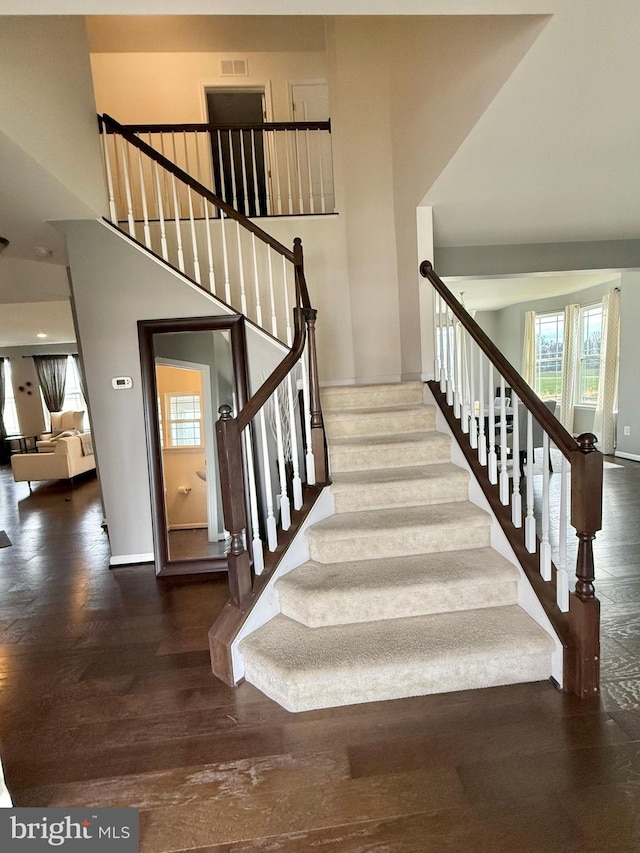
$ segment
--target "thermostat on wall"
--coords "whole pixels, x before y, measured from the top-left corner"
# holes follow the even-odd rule
[[[128,389],[132,388],[132,381],[131,377],[122,376],[124,377],[116,377],[112,378],[112,387],[115,389]]]

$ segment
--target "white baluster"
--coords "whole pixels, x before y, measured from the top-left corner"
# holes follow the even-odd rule
[[[315,213],[315,202],[313,192],[312,171],[310,151],[309,140],[309,130],[305,130],[305,145],[307,162],[309,199],[309,208],[311,213]]]
[[[500,379],[500,387],[501,391],[500,402],[500,467],[499,484],[500,500],[503,506],[507,506],[509,502],[509,481],[507,467],[507,433],[506,404],[505,385],[504,378],[501,374]]]
[[[143,230],[145,246],[149,249],[151,249],[151,236],[149,222],[148,208],[143,170],[142,153],[138,148],[138,157],[139,175],[141,199],[143,215]]]
[[[256,575],[262,574],[264,567],[263,543],[260,537],[260,528],[254,463],[251,430],[249,425],[243,432],[245,443],[245,452],[247,461],[250,511],[250,517],[252,532],[252,544],[253,566]]]
[[[255,131],[251,129],[250,134],[251,140],[252,162],[254,192],[256,215],[260,216],[262,212],[261,210],[258,185],[255,139]]]
[[[453,358],[455,382],[453,400],[454,417],[459,421],[461,417],[461,354],[459,350],[460,338],[459,333],[460,325],[458,321],[454,320],[452,345],[453,351]]]
[[[272,333],[277,339],[278,333],[274,286],[272,257],[273,249],[269,245],[267,251],[268,261],[269,287],[271,314],[271,323]]]
[[[135,239],[136,234],[130,178],[129,159],[128,145],[122,137],[120,137],[122,154],[123,170],[123,175],[125,186],[125,191],[127,206],[127,218],[130,235]]]
[[[439,318],[440,324],[441,344],[442,378],[444,382],[444,388],[441,381],[441,391],[446,394],[448,386],[449,364],[449,351],[447,335],[448,325],[448,313],[449,309],[447,304],[443,299],[441,305],[441,312]],[[444,317],[442,312],[444,310]]]
[[[192,191],[191,187],[186,185],[187,196],[191,235],[191,239],[193,256],[194,278],[197,283],[201,285],[201,279],[199,259],[199,254],[193,206]]]
[[[470,413],[469,388],[469,370],[467,340],[467,333],[465,328],[461,325],[461,366],[462,388],[461,421],[461,428],[463,433],[468,434],[469,432]]]
[[[291,316],[289,296],[287,277],[288,266],[286,258],[282,255],[283,279],[283,283],[285,307],[286,340],[289,347],[291,347],[293,338],[291,323]]]
[[[454,336],[453,312],[447,309],[447,327],[446,331],[447,341],[447,390],[446,399],[449,406],[453,405],[455,380]]]
[[[494,379],[494,369],[493,364],[490,360],[489,365],[489,377],[488,381],[489,387],[489,442],[488,465],[488,475],[490,483],[494,485],[498,483],[496,443],[495,416],[495,402],[493,397]]]
[[[278,136],[277,132],[274,132],[273,137],[273,159],[274,167],[273,174],[275,174],[276,201],[278,214],[282,215],[282,200],[281,177],[278,159]]]
[[[433,324],[434,356],[434,378],[438,383],[440,380],[440,347],[439,326],[438,319],[439,313],[440,297],[435,288],[432,292]]]
[[[163,192],[161,187],[158,163],[154,161],[154,167],[156,194],[156,201],[160,226],[161,246],[161,253],[164,260],[168,261],[168,249],[164,211]]]
[[[171,133],[172,159],[172,162],[177,165],[178,161],[177,148],[175,132],[173,130]],[[181,194],[180,191],[183,186],[181,182],[178,186],[178,204],[179,218],[182,219],[183,205]],[[174,190],[176,186],[175,177],[172,175],[174,183]]]
[[[238,261],[240,286],[241,306],[241,310],[244,315],[247,315],[247,306],[244,269],[240,224],[236,219],[236,229],[237,245]]]
[[[287,445],[286,450],[283,432],[283,420],[287,420],[286,407],[286,390],[284,386],[280,385],[271,399],[274,407],[274,416],[276,432],[277,453],[280,487],[280,517],[282,529],[286,531],[291,526],[290,501],[287,493],[286,474],[286,458],[290,458],[291,450],[291,437],[289,432],[287,436]]]
[[[478,460],[482,466],[487,466],[487,443],[485,425],[485,413],[487,410],[487,403],[485,399],[483,354],[481,349],[478,346],[478,368],[479,390],[479,418],[478,423],[479,427],[478,442]]]
[[[318,151],[319,173],[321,200],[321,210],[322,214],[326,214],[326,201],[324,185],[323,165],[322,150],[322,139],[321,132],[318,132],[317,136],[318,142]]]
[[[277,530],[276,521],[274,513],[272,485],[269,451],[265,419],[264,407],[259,411],[262,440],[263,466],[265,493],[265,500],[267,508],[267,541],[268,547],[271,552],[275,551],[277,547]]]
[[[287,174],[287,187],[288,207],[287,214],[293,214],[292,192],[291,169],[291,165],[289,149],[289,131],[285,129],[284,133]]]
[[[178,265],[181,272],[185,271],[181,226],[180,213],[175,174],[171,174],[171,180],[173,191],[174,219],[175,226],[177,247]]]
[[[233,141],[231,129],[228,132],[229,144],[230,170],[232,185],[232,191],[233,205],[234,209],[238,209],[236,177],[235,170],[235,161]]]
[[[303,501],[302,492],[302,484],[299,472],[298,453],[298,443],[296,427],[294,393],[292,371],[290,371],[287,377],[287,386],[290,430],[292,451],[293,478],[292,482],[293,492],[293,504],[295,510],[299,510],[302,506]]]
[[[561,612],[569,612],[569,583],[567,565],[568,509],[567,511],[568,487],[568,461],[563,454],[561,466],[561,487],[559,529],[559,563],[556,578],[556,601]]]
[[[220,224],[222,241],[224,276],[225,298],[228,305],[231,305],[229,266],[226,225],[227,217],[221,209],[220,212]]]
[[[439,349],[439,362],[440,366],[439,370],[440,390],[442,393],[446,393],[446,361],[445,334],[442,319],[443,308],[447,306],[443,298],[439,297],[438,313],[437,317]]]
[[[311,423],[310,394],[308,378],[307,363],[308,350],[306,344],[305,349],[300,360],[303,396],[306,449],[306,480],[309,485],[315,485],[315,460],[312,448],[311,433]]]
[[[512,459],[513,479],[512,502],[512,524],[517,528],[522,527],[522,499],[520,487],[520,443],[519,424],[520,400],[513,391],[512,393],[512,408],[513,412],[512,429]]]
[[[263,324],[262,319],[262,314],[259,277],[257,256],[256,235],[252,232],[253,271],[254,271],[255,290],[256,298],[256,322],[261,328]]]
[[[534,512],[534,493],[533,460],[534,455],[533,448],[533,421],[532,414],[529,410],[527,413],[527,433],[526,456],[526,488],[527,510],[525,522],[525,546],[529,553],[535,553],[536,549],[536,528]]]
[[[542,456],[543,474],[542,508],[541,531],[540,556],[540,570],[542,578],[546,581],[550,581],[552,576],[551,563],[551,547],[549,537],[549,514],[550,510],[549,493],[549,478],[550,456],[549,436],[545,430],[543,430],[543,452]]]
[[[111,135],[114,146],[116,138],[114,134],[108,135],[106,125],[103,124],[103,130],[101,138],[103,146],[103,152],[107,183],[109,205],[110,215],[112,223],[117,224],[117,215],[113,182],[108,141]]]
[[[203,211],[203,215],[205,224],[207,247],[208,266],[209,288],[212,293],[216,294],[216,288],[213,251],[211,235],[211,224],[209,214],[209,201],[204,197],[202,197]]]
[[[472,449],[477,449],[478,445],[478,428],[476,416],[476,407],[477,403],[476,396],[476,385],[475,362],[474,354],[476,347],[475,341],[469,335],[470,358],[469,362],[470,390],[471,395],[469,415],[470,415],[470,425],[469,429],[470,445]]]

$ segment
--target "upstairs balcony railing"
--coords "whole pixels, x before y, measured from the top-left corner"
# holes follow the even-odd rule
[[[249,217],[326,214],[335,212],[330,121],[314,122],[277,122],[213,127],[207,124],[166,124],[122,125],[123,129],[147,144],[212,191],[239,212]],[[132,176],[131,206],[134,219],[141,221],[144,217],[139,181],[133,170]],[[172,186],[166,184],[161,186],[165,210],[171,210],[173,201]],[[180,217],[188,217],[188,200],[185,194],[178,194],[177,202]],[[114,185],[114,194],[127,202],[126,189],[120,182]],[[110,138],[106,142],[113,147],[111,158],[118,156],[116,139]]]
[[[595,448],[596,436],[588,432],[574,438],[511,365],[437,275],[430,262],[424,260],[419,271],[433,286],[435,358],[435,380],[430,386],[534,589],[564,647],[564,688],[584,698],[599,694],[599,600],[595,597],[593,541],[601,527],[603,455]],[[560,458],[552,467],[552,446],[558,449]],[[535,448],[542,449],[539,469],[534,461]],[[573,548],[569,533],[570,525],[575,531],[577,549]],[[571,571],[571,559],[575,559],[575,576]]]

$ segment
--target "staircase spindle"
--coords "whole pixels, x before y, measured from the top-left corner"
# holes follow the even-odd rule
[[[130,177],[130,169],[128,143],[121,137],[122,151],[123,175],[125,187],[125,192],[127,208],[127,219],[130,236],[136,239],[136,233]]]
[[[286,422],[286,388],[281,384],[272,397],[274,412],[274,417],[276,433],[277,455],[280,489],[280,520],[281,526],[284,531],[288,530],[291,525],[290,502],[287,489],[286,464],[286,458],[290,458],[291,450],[291,439],[289,435],[286,450],[283,433],[283,416]]]
[[[320,183],[321,205],[321,210],[322,214],[326,214],[326,198],[324,184],[323,166],[322,147],[322,136],[317,133],[318,145],[319,178]]]
[[[496,444],[495,413],[495,400],[493,396],[494,382],[494,369],[493,364],[490,360],[489,365],[489,376],[488,380],[489,390],[489,440],[488,465],[488,472],[489,482],[493,485],[497,484],[498,480],[498,476]]]
[[[257,252],[256,239],[255,234],[252,233],[252,243],[253,267],[255,287],[256,307],[256,321],[258,325],[262,327],[263,324],[262,319],[262,312],[260,290],[260,283],[258,267]]]
[[[550,502],[549,498],[550,452],[549,437],[546,431],[543,430],[543,452],[542,456],[543,474],[542,508],[541,527],[540,558],[540,572],[543,579],[547,581],[551,581],[551,547],[549,537],[549,524]]]
[[[522,527],[522,504],[520,466],[520,407],[521,403],[515,392],[512,391],[512,408],[513,412],[512,427],[512,471],[513,477],[512,500],[512,524],[517,528]]]
[[[469,373],[468,344],[467,345],[468,336],[466,330],[462,330],[461,345],[461,363],[462,385],[461,420],[461,426],[463,433],[469,434],[470,412],[470,403],[469,398],[470,394],[469,385]]]
[[[313,190],[312,171],[309,140],[309,130],[307,129],[304,136],[305,140],[305,149],[307,164],[309,199],[309,209],[312,214],[315,214],[315,202]]]
[[[447,390],[446,399],[449,406],[453,405],[455,382],[455,358],[454,353],[455,349],[453,317],[453,313],[447,309],[447,328],[446,332],[447,340],[447,360],[448,364],[447,375]]]
[[[174,219],[177,247],[178,267],[181,272],[185,272],[184,256],[182,239],[181,220],[176,182],[176,177],[172,173],[171,178],[173,193]]]
[[[233,208],[238,209],[238,198],[236,177],[235,168],[235,155],[232,135],[232,131],[228,131],[230,164],[230,171],[232,187]]]
[[[534,462],[533,443],[533,422],[532,413],[528,410],[527,415],[526,463],[526,497],[527,503],[525,525],[525,546],[529,553],[535,553],[536,549],[536,529],[534,501],[534,489],[533,466]]]
[[[151,239],[146,191],[143,170],[142,153],[138,148],[138,156],[139,176],[141,200],[143,216],[143,230],[145,246],[149,249],[151,249]]]
[[[507,467],[507,455],[508,451],[507,440],[506,397],[504,376],[500,375],[500,465],[499,486],[500,500],[502,505],[507,506],[509,502],[509,481]]]
[[[260,520],[258,507],[254,460],[251,428],[249,425],[243,432],[248,475],[250,518],[252,533],[252,545],[253,567],[256,575],[262,574],[264,567],[264,558],[263,545],[260,535]]]
[[[163,193],[160,180],[158,166],[157,162],[154,162],[155,185],[156,193],[156,201],[160,228],[161,254],[164,260],[168,261],[168,248],[166,230],[164,211]]]
[[[266,528],[267,532],[267,543],[268,547],[271,552],[275,551],[277,547],[277,527],[274,513],[272,485],[269,450],[265,418],[265,409],[263,406],[259,411],[263,461],[264,490],[267,512]]]
[[[227,243],[227,234],[226,223],[227,219],[224,211],[220,211],[220,226],[222,241],[224,279],[225,297],[227,304],[231,305],[230,279],[229,270],[229,257]]]
[[[203,206],[203,216],[205,228],[207,248],[208,272],[209,288],[213,295],[217,293],[216,288],[214,260],[211,231],[211,223],[209,215],[209,202],[204,196],[202,200]]]
[[[470,423],[469,428],[470,444],[473,449],[478,449],[478,428],[476,414],[477,401],[476,396],[476,384],[475,361],[474,355],[476,348],[475,342],[469,336],[469,356],[470,392],[471,397],[469,413]]]
[[[278,215],[282,215],[282,196],[281,177],[279,165],[278,150],[278,136],[275,132],[272,137],[273,162],[274,166],[273,174],[275,175],[276,203]]]
[[[485,399],[484,376],[484,368],[482,351],[478,348],[478,371],[479,393],[479,408],[478,425],[479,429],[478,436],[478,458],[481,465],[486,467],[487,463],[487,445],[485,423],[485,413],[487,410],[487,402]]]
[[[111,167],[111,159],[109,151],[109,141],[110,135],[106,132],[106,128],[103,128],[102,139],[107,186],[109,208],[111,220],[115,223],[118,219],[116,209],[113,179]],[[113,144],[116,145],[116,137],[112,133]]]
[[[241,308],[243,314],[247,315],[247,305],[244,270],[243,255],[240,226],[238,221],[236,221],[237,252],[238,254],[238,266],[240,286]]]
[[[246,164],[247,166],[244,138],[244,131],[239,131],[242,184],[244,207],[243,213],[247,216],[251,216],[249,200],[249,185]]]
[[[278,328],[276,310],[273,271],[273,258],[272,260],[273,249],[269,246],[267,249],[268,264],[269,286],[270,303],[271,313],[271,325],[272,333],[277,339],[278,333]]]
[[[306,447],[305,465],[306,473],[306,480],[309,485],[315,485],[315,461],[312,446],[311,412],[309,384],[307,367],[308,351],[308,344],[300,361],[303,397],[304,417],[304,440]]]
[[[255,130],[250,130],[252,160],[253,184],[255,203],[255,215],[259,217],[262,213],[260,202],[260,197],[258,183],[256,153],[255,136]]]
[[[191,187],[187,187],[187,195],[192,248],[194,275],[194,278],[197,283],[201,285],[201,279],[198,244],[196,231]]]
[[[285,129],[284,134],[286,161],[287,192],[288,206],[287,212],[290,216],[293,212],[292,191],[291,168],[291,161],[289,149],[290,149],[289,142],[289,131]]]
[[[568,510],[567,503],[569,491],[568,485],[569,473],[569,462],[563,454],[561,465],[561,487],[559,523],[559,561],[556,579],[556,598],[559,609],[563,612],[569,612],[569,584],[567,554],[568,519]]]

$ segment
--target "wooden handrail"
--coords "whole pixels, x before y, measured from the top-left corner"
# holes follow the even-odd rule
[[[141,140],[132,132],[128,130],[109,115],[98,116],[100,127],[110,128],[124,138],[131,144],[195,191],[225,213],[226,217],[238,222],[243,227],[254,234],[262,241],[293,263],[294,259],[294,253],[249,219],[238,211],[159,152]]]
[[[460,303],[436,273],[430,261],[424,260],[420,266],[420,274],[429,280],[435,289],[442,297],[463,326],[501,373],[542,428],[547,432],[554,443],[567,459],[571,459],[571,455],[580,449],[580,445],[549,410],[522,377]]]
[[[204,132],[233,130],[252,131],[294,131],[317,130],[331,132],[331,120],[324,121],[282,122],[248,123],[231,123],[223,125],[214,125],[203,123],[166,124],[125,124],[119,126],[130,132],[139,133]],[[115,132],[110,129],[106,132]]]

